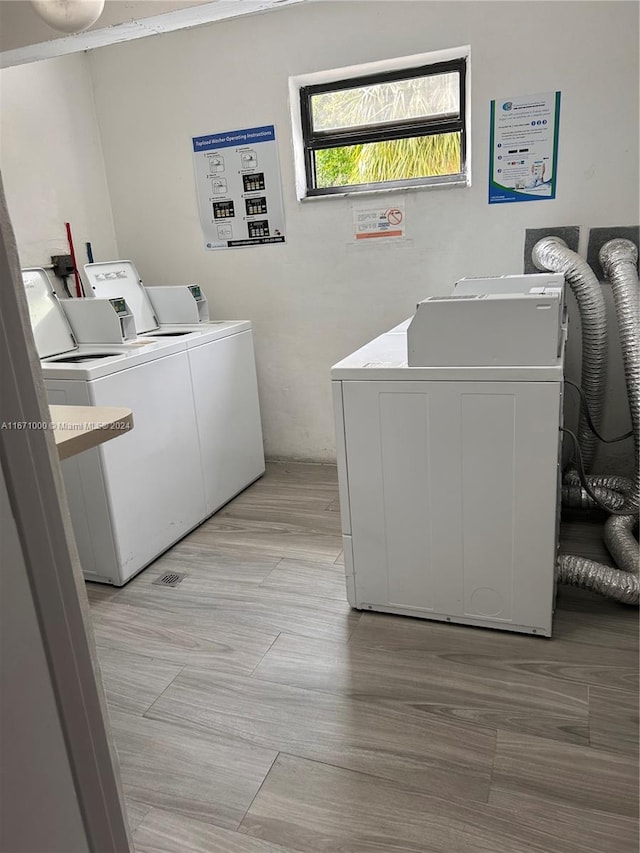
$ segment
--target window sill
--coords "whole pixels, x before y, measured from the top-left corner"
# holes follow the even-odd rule
[[[298,201],[302,203],[325,201],[329,199],[343,199],[347,198],[353,200],[362,197],[437,190],[461,188],[471,188],[470,178],[452,180],[444,180],[427,184],[420,184],[371,189],[351,190],[315,195],[307,195],[298,197]]]

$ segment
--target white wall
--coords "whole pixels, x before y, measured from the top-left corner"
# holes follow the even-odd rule
[[[112,255],[118,253],[86,54],[78,54],[0,71],[0,89],[2,110],[0,160],[7,202],[23,267],[50,264],[50,255],[69,253],[64,222],[70,221],[79,265],[86,262],[85,241],[91,241],[95,253]]]
[[[203,285],[218,317],[248,317],[254,320],[267,454],[324,460],[335,456],[328,370],[332,363],[411,313],[418,298],[447,290],[460,275],[522,272],[524,228],[551,225],[619,225],[638,222],[638,9],[636,3],[391,2],[338,2],[316,3],[94,51],[90,63],[119,246],[124,256],[133,258],[147,284],[197,281]],[[472,48],[473,188],[415,192],[405,195],[409,246],[351,245],[350,238],[352,202],[343,198],[297,203],[295,198],[287,83],[290,75],[467,44]],[[286,245],[211,252],[204,251],[197,212],[190,148],[190,136],[274,122],[279,133],[288,241]],[[517,205],[486,205],[490,98],[557,90],[562,90],[558,199]]]
[[[2,71],[2,145],[0,161],[23,266],[49,263],[49,255],[67,251],[63,222],[71,220],[80,264],[85,261],[84,241],[91,240],[96,258],[133,257],[147,283],[201,282],[218,317],[249,317],[254,320],[266,446],[268,455],[326,460],[335,456],[328,370],[333,362],[411,313],[418,298],[445,290],[461,275],[521,272],[524,228],[552,225],[622,225],[638,223],[638,5],[630,2],[505,3],[393,2],[334,2],[309,4],[102,49],[89,56],[76,55]],[[334,199],[297,203],[295,198],[287,83],[290,75],[464,44],[472,45],[472,189],[412,192],[404,195],[409,239],[405,245],[353,245],[350,239],[352,200]],[[191,135],[274,122],[279,133],[288,244],[211,253],[202,248],[190,151]],[[486,205],[488,110],[490,98],[562,89],[558,199],[504,207]]]

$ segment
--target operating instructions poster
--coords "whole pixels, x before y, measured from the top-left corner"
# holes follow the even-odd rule
[[[285,242],[284,215],[278,153],[275,129],[273,125],[262,126],[215,133],[192,138],[194,164],[199,210],[206,250],[234,248]]]
[[[502,99],[491,102],[489,192],[489,204],[555,199],[556,193],[558,143],[561,92],[557,91],[543,94]]]

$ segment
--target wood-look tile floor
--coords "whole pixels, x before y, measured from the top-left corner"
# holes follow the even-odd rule
[[[332,466],[273,463],[266,475],[122,589],[88,584],[95,632],[136,853],[510,853],[638,853],[638,612],[571,588],[559,590],[553,640],[351,610],[345,600],[336,471]],[[563,528],[565,550],[607,560],[597,527],[572,519]],[[176,589],[151,584],[168,568],[188,575]]]

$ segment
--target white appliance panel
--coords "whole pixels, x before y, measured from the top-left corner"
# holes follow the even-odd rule
[[[136,331],[139,335],[158,328],[158,321],[151,303],[136,269],[133,263],[127,260],[114,261],[87,264],[83,267],[91,289],[91,295],[105,298],[124,297],[135,320]]]
[[[183,351],[92,381],[45,379],[48,401],[55,404],[125,406],[134,411],[134,429],[105,444],[62,462],[66,493],[83,572],[87,579],[121,585],[206,517],[204,495],[187,353]]]
[[[22,275],[30,318],[31,324],[38,353],[41,358],[71,351],[77,348],[77,343],[65,315],[61,309],[50,280],[45,270],[41,268],[22,269]]]
[[[512,294],[517,293],[530,293],[533,288],[541,289],[552,288],[558,288],[563,291],[565,283],[563,274],[555,273],[536,273],[532,274],[510,275],[495,277],[466,277],[459,280],[455,283],[453,293],[457,295],[492,293]]]
[[[388,380],[472,381],[476,382],[497,381],[545,381],[562,382],[563,376],[564,344],[566,340],[566,329],[563,328],[560,350],[552,364],[535,366],[528,365],[524,366],[505,365],[497,366],[409,366],[407,361],[408,339],[407,331],[411,321],[405,321],[347,356],[331,368],[332,380]]]
[[[483,393],[476,389],[474,393],[461,393],[460,398],[461,442],[460,446],[462,506],[461,521],[462,537],[464,614],[469,616],[488,617],[510,621],[513,615],[514,507],[516,498],[513,466],[516,450],[516,396],[507,392],[496,394]],[[491,533],[498,519],[502,533],[498,535]]]
[[[458,294],[447,297],[429,297],[420,302],[407,331],[408,363],[409,367],[530,366],[552,365],[557,361],[562,343],[562,292],[558,289],[550,289],[541,294],[505,293]]]
[[[113,344],[120,345],[136,338],[135,322],[124,299],[120,298],[105,299],[101,298],[70,298],[60,300],[59,304],[67,319],[79,344]]]
[[[356,606],[547,634],[551,632],[555,564],[560,398],[560,383],[491,383],[402,381],[380,382],[342,382],[346,458]]]
[[[107,495],[123,582],[202,521],[206,516],[198,443],[187,353],[178,353],[90,383],[91,404],[99,406],[120,405],[134,410],[134,430],[98,448],[106,478]],[[168,413],[180,413],[177,418]]]
[[[348,602],[352,607],[356,607],[356,598],[352,539],[351,535],[343,535],[342,539],[343,543],[343,554],[345,569],[346,592]]]
[[[263,474],[265,469],[252,332],[244,331],[188,350],[195,401],[195,409],[205,486],[206,514],[214,512],[244,488]]]
[[[340,511],[341,515],[341,523],[343,535],[351,535],[351,523],[350,502],[346,461],[345,432],[345,425],[342,393],[343,383],[338,381],[332,381],[332,393],[335,429]]]
[[[394,567],[392,571],[387,571],[387,596],[390,603],[400,606],[407,604],[429,610],[434,610],[434,582],[432,576],[431,544],[432,540],[431,522],[432,514],[430,489],[429,428],[429,394],[405,392],[398,393],[381,391],[378,396],[383,508],[385,521],[386,566]],[[411,490],[414,500],[406,501],[406,491]],[[413,538],[412,547],[406,547]]]
[[[174,286],[151,286],[145,288],[160,325],[167,324],[188,324],[207,323],[210,319],[207,299],[198,285],[178,285]]]

